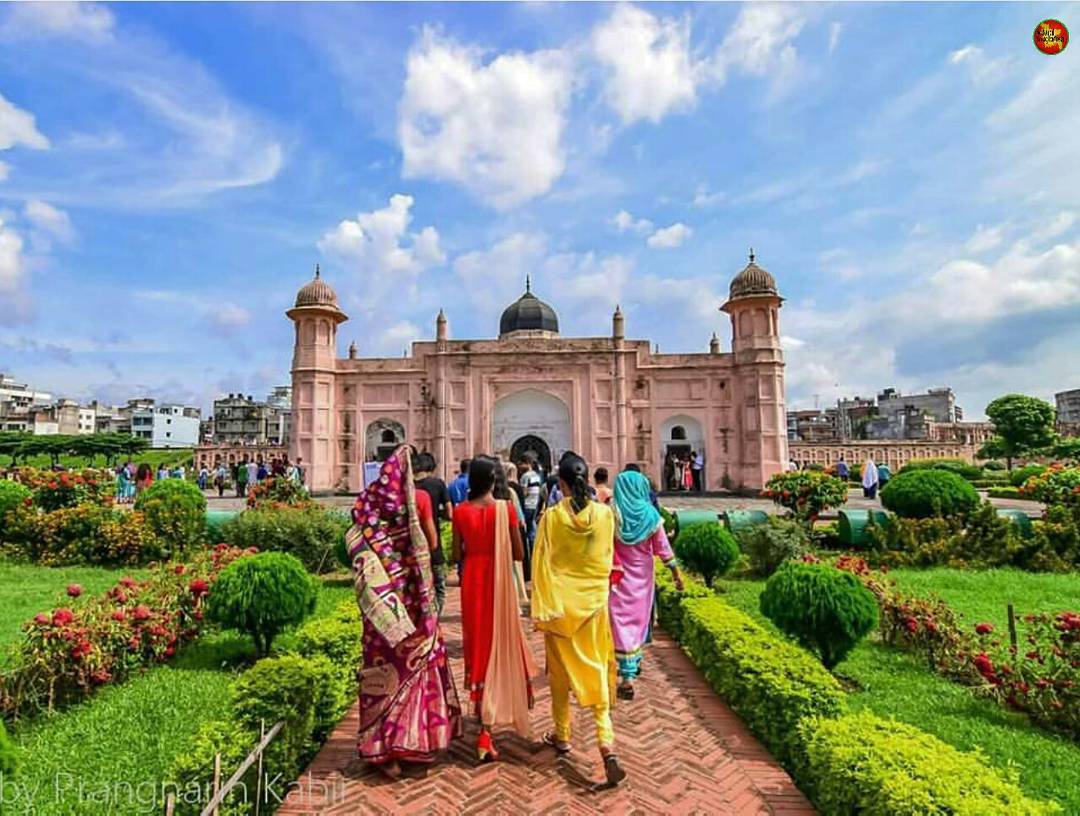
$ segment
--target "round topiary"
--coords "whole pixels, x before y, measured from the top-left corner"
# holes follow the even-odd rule
[[[15,749],[9,738],[5,727],[3,721],[0,721],[0,777],[10,777],[14,775],[16,768],[16,756]]]
[[[819,656],[824,666],[830,670],[845,658],[859,641],[878,625],[878,606],[873,594],[854,575],[824,564],[787,562],[767,581],[759,601],[761,611],[782,631]]]
[[[938,469],[918,469],[900,473],[889,481],[880,494],[884,506],[903,518],[916,518],[945,517],[956,515],[965,516],[977,508],[980,500],[977,492],[971,484],[959,475],[951,471]]]
[[[176,557],[200,544],[205,534],[207,502],[202,492],[195,484],[179,479],[168,479],[155,482],[138,496],[134,506],[136,510],[142,512],[151,531],[160,541],[168,557]]]
[[[732,534],[718,522],[699,522],[680,528],[674,547],[677,557],[689,569],[701,575],[707,585],[711,586],[713,579],[726,573],[734,566],[740,555],[740,550]]]
[[[4,518],[7,513],[23,505],[32,498],[32,491],[20,482],[5,479],[0,481],[0,532],[4,526]]]
[[[755,525],[741,532],[738,537],[740,545],[749,558],[751,569],[755,575],[766,578],[770,576],[785,562],[799,557],[810,550],[810,540],[803,525],[790,519],[775,517],[770,517],[767,523]]]
[[[223,570],[213,585],[208,596],[206,613],[209,619],[223,626],[249,634],[253,638],[259,657],[269,654],[274,638],[286,628],[300,623],[315,610],[317,580],[307,573],[299,560],[290,554],[269,552],[238,559]]]

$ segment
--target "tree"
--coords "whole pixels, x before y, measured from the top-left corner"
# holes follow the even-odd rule
[[[1008,470],[1012,470],[1012,462],[1015,457],[1030,454],[1050,446],[1054,441],[1055,408],[1044,400],[1020,394],[1009,394],[996,399],[987,406],[986,413],[994,426],[995,436],[984,448],[987,452],[996,451],[998,455],[1006,457]]]

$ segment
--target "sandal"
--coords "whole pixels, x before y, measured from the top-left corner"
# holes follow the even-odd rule
[[[622,683],[617,686],[617,698],[620,699],[630,701],[634,699],[635,695],[635,689],[633,683]]]
[[[499,756],[498,752],[495,748],[490,733],[486,730],[482,730],[479,735],[476,748],[479,761],[483,763],[495,761]]]
[[[620,784],[627,776],[626,772],[618,762],[616,755],[612,753],[604,756],[604,760],[605,772],[608,785],[613,788]]]
[[[566,742],[560,741],[553,732],[548,732],[543,735],[542,740],[543,744],[552,748],[560,755],[565,755],[570,753],[572,749],[570,743]]]

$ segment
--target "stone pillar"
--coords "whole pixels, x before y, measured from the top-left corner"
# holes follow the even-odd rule
[[[624,319],[620,307],[617,306],[613,316],[614,391],[616,435],[615,444],[615,471],[621,470],[628,461],[627,442],[627,428],[629,423],[626,388],[626,370],[625,329]],[[592,404],[590,399],[586,404]]]
[[[436,321],[436,353],[434,407],[434,450],[440,472],[445,480],[449,481],[450,476],[457,470],[449,461],[451,450],[449,435],[449,387],[447,381],[448,326],[444,311],[440,309]]]

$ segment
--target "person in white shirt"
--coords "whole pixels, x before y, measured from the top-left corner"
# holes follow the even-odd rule
[[[258,465],[253,461],[247,463],[246,467],[247,471],[247,483],[251,486],[257,485],[258,479]]]

